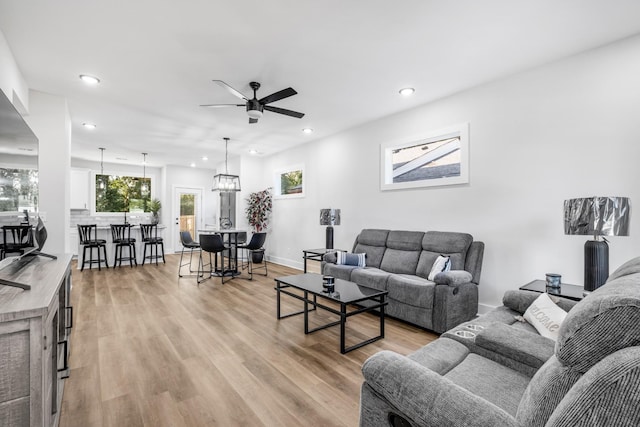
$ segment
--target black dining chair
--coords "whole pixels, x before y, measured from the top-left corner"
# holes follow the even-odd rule
[[[243,262],[242,269],[248,269],[249,279],[252,280],[253,271],[255,270],[253,259],[254,254],[258,254],[262,255],[262,266],[256,269],[264,269],[265,271],[264,275],[268,276],[267,263],[264,253],[265,251],[263,247],[266,240],[266,231],[253,234],[248,244],[238,246],[238,250],[244,250],[245,254],[244,258],[247,262]]]
[[[98,263],[98,269],[101,270],[101,265],[102,261],[101,257],[100,248],[103,250],[105,267],[109,269],[106,250],[106,240],[102,239],[97,239],[97,224],[77,224],[80,245],[83,247],[83,251],[81,263],[81,271],[83,271],[85,264],[88,263],[91,270],[93,263]],[[98,260],[93,260],[93,250],[97,249]],[[89,260],[86,259],[86,251],[89,250]]]
[[[200,243],[193,241],[190,231],[182,231],[178,234],[180,235],[180,240],[182,245],[181,258],[180,257],[178,276],[183,277],[181,273],[181,268],[184,266],[189,265],[189,272],[193,273],[197,272],[191,269],[192,261],[193,251],[196,250],[200,251]],[[189,263],[183,263],[183,257],[185,249],[190,249],[190,258]]]
[[[158,237],[158,224],[140,224],[142,242],[144,243],[142,265],[144,265],[146,259],[155,260],[157,266],[158,264],[158,259],[162,257],[163,263],[166,263],[164,255],[163,237]],[[150,255],[146,256],[148,246],[150,250]],[[158,245],[161,250],[161,255],[158,255]],[[154,253],[154,248],[155,250],[155,256]]]
[[[136,251],[135,246],[136,239],[130,237],[132,224],[111,224],[112,240],[114,247],[114,269],[116,265],[121,266],[122,261],[129,261],[131,268],[135,264],[137,267]],[[128,248],[128,255],[126,258],[123,254],[123,248]]]
[[[6,225],[2,226],[3,234],[3,242],[0,246],[0,259],[4,259],[7,253],[15,253],[22,255],[25,249],[34,246],[33,233],[31,225]]]
[[[197,282],[198,284],[210,278],[215,273],[220,273],[221,279],[221,283],[224,284],[225,271],[224,268],[224,260],[222,260],[222,268],[218,270],[218,254],[228,249],[228,247],[224,245],[221,234],[201,234],[199,240],[201,249],[197,277]],[[209,263],[204,265],[202,252],[209,252]],[[206,272],[210,273],[208,277],[204,278],[204,273]],[[214,254],[214,260],[212,265],[211,254]],[[210,266],[208,271],[204,270],[206,266]]]

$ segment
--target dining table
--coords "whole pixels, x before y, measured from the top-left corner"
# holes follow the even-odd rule
[[[242,273],[238,270],[238,235],[241,233],[246,233],[247,230],[239,229],[206,228],[197,230],[198,235],[205,234],[219,234],[222,236],[223,242],[228,249],[227,264],[227,269],[224,265],[224,255],[222,261],[222,271],[213,273],[211,274],[221,274],[234,277]]]

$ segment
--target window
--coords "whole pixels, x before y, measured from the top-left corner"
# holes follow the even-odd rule
[[[463,124],[419,136],[381,145],[381,189],[386,190],[458,184],[468,183],[468,124]]]
[[[151,178],[147,178],[127,176],[105,175],[95,174],[95,199],[96,213],[135,212],[150,212],[148,206],[151,199]]]
[[[37,211],[38,201],[38,171],[34,169],[4,168],[0,168],[0,212],[22,212],[25,210],[32,212]]]

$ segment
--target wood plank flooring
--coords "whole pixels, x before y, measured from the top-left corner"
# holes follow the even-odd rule
[[[434,339],[436,335],[393,319],[386,320],[386,338],[344,355],[339,353],[339,327],[334,327],[305,336],[302,315],[277,321],[273,278],[302,272],[269,263],[269,277],[255,275],[251,282],[245,274],[222,285],[217,277],[198,285],[194,277],[177,278],[179,255],[167,255],[167,264],[97,270],[73,271],[73,287],[71,295],[75,316],[71,339],[70,376],[65,385],[60,423],[61,427],[210,426],[358,426],[361,377],[360,367],[369,356],[386,348],[406,355]],[[377,334],[378,319],[373,315],[366,314],[351,317],[347,325],[347,345]],[[317,326],[336,319],[330,313],[320,311],[309,316],[311,325]],[[298,311],[303,303],[283,295],[283,312]]]

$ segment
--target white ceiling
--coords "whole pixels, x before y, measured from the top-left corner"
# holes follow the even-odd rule
[[[32,89],[67,97],[73,122],[72,157],[100,161],[99,147],[106,147],[105,162],[142,163],[142,152],[149,152],[149,165],[177,164],[186,166],[193,161],[200,167],[213,167],[224,158],[224,137],[230,137],[229,155],[243,154],[253,147],[266,156],[505,76],[640,33],[640,2],[636,0],[454,0],[351,0],[255,0],[233,1],[207,0],[144,0],[128,1],[60,0],[0,1],[0,28],[13,52],[21,72]],[[271,105],[307,113],[302,120],[267,112],[258,124],[249,124],[244,108],[204,109],[199,104],[235,103],[239,100],[210,80],[220,79],[250,96],[249,81],[261,82],[258,98],[290,86],[299,94]],[[78,79],[80,73],[96,75],[103,81],[96,87],[87,86]],[[406,85],[417,88],[414,97],[402,98],[397,91]],[[95,122],[98,128],[91,132],[80,126],[84,122]],[[300,131],[306,126],[316,130],[310,137]],[[199,159],[208,154],[208,163]]]

